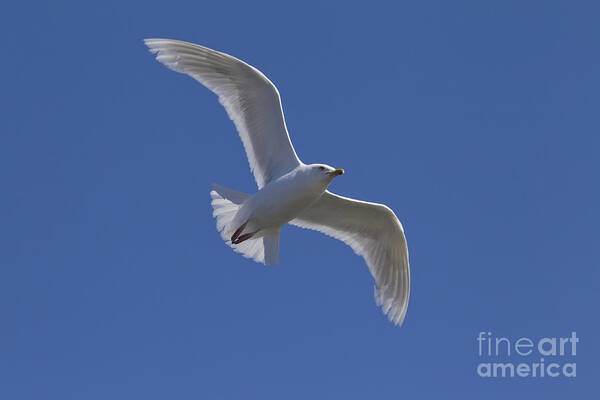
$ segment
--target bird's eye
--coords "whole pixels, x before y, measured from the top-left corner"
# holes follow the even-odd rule
[[[321,167],[320,165],[319,170],[324,171],[325,169],[322,165]]]

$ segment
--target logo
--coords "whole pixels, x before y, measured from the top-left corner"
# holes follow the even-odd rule
[[[496,337],[490,332],[479,332],[476,341],[478,350],[479,362],[476,368],[477,374],[483,378],[510,378],[514,377],[531,378],[555,378],[559,377],[576,378],[576,366],[575,357],[577,353],[577,345],[579,339],[574,331],[569,337],[548,337],[536,338],[522,337],[515,339],[503,337]]]

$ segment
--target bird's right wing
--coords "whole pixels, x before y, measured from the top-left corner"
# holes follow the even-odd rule
[[[202,46],[186,42],[167,39],[145,39],[144,41],[152,53],[157,53],[156,59],[174,71],[187,74],[201,83],[219,96],[219,100],[236,126],[243,143],[251,169],[259,188],[297,167],[300,163],[289,138],[277,88],[257,69],[233,57]]]
[[[393,323],[401,325],[405,317],[409,300],[410,286],[410,272],[407,246],[402,225],[391,209],[384,205],[360,201],[340,196],[326,191],[317,202],[302,212],[290,224],[319,231],[342,241],[348,245],[358,254],[364,258],[376,283],[375,296],[377,304],[381,306],[384,312]]]

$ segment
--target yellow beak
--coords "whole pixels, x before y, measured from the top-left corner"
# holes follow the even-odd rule
[[[342,169],[336,169],[336,170],[332,172],[333,176],[336,176],[344,174],[344,170]]]

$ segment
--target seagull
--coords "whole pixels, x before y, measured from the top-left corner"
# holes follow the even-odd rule
[[[144,43],[162,64],[175,71],[189,75],[215,93],[236,127],[243,145],[259,191],[251,195],[214,184],[210,193],[217,229],[226,243],[243,256],[268,265],[278,265],[280,229],[285,223],[322,232],[347,244],[359,255],[363,257],[375,281],[375,301],[392,323],[401,326],[407,311],[410,289],[410,271],[407,245],[402,225],[392,210],[386,205],[356,200],[332,193],[327,188],[334,178],[344,174],[344,169],[337,169],[325,164],[304,164],[297,155],[291,143],[283,114],[279,92],[273,83],[256,68],[230,55],[188,42],[166,39],[145,39]]]

